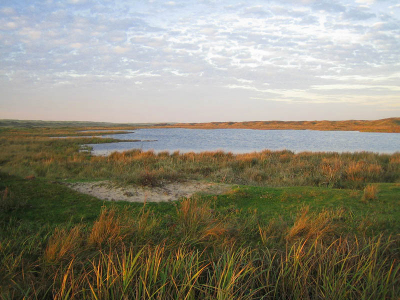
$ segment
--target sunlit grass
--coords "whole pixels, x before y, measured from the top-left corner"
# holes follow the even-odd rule
[[[337,130],[344,131],[380,132],[400,132],[400,118],[387,118],[389,119],[375,120],[367,120],[359,121],[361,120],[335,121],[262,121],[240,122],[221,122],[199,123],[181,123],[165,126],[168,127],[188,128],[205,129],[213,129],[234,128],[272,130],[302,130],[306,129],[311,130],[326,130],[333,131]]]
[[[1,170],[23,177],[31,176],[47,178],[53,180],[67,179],[82,180],[96,180],[111,179],[123,183],[150,186],[159,186],[166,182],[193,179],[200,179],[228,183],[275,186],[325,186],[335,188],[352,188],[363,189],[368,183],[381,182],[398,182],[400,178],[400,153],[390,154],[378,154],[365,152],[353,153],[333,153],[311,152],[294,153],[289,150],[256,152],[236,155],[220,151],[196,153],[172,153],[135,150],[113,153],[107,157],[93,156],[86,152],[80,152],[81,144],[111,142],[116,140],[109,139],[93,138],[63,140],[44,137],[42,133],[26,132],[22,130],[10,130],[2,133],[0,140],[1,150],[0,154]]]
[[[95,157],[79,151],[82,144],[105,142],[98,138],[66,140],[48,139],[51,134],[72,135],[76,129],[3,129],[0,138],[0,264],[0,299],[398,299],[400,295],[400,249],[398,200],[400,173],[400,154],[348,153],[294,153],[290,151],[267,151],[236,155],[219,151],[199,153],[175,153],[133,150],[104,157]],[[111,179],[121,183],[157,186],[169,181],[196,179],[248,185],[235,187],[228,194],[216,196],[195,196],[172,203],[145,204],[103,203],[89,196],[77,193],[60,184],[64,179],[73,180]]]
[[[160,227],[149,236],[147,228],[137,216],[118,216],[116,210],[103,210],[96,222],[89,227],[57,228],[51,235],[47,233],[42,241],[38,235],[32,235],[29,242],[21,233],[1,240],[0,255],[2,270],[0,292],[4,298],[77,299],[290,299],[361,299],[372,296],[378,299],[394,299],[400,295],[399,239],[380,235],[369,237],[349,235],[341,237],[335,226],[345,211],[324,211],[318,214],[312,214],[306,209],[302,210],[293,224],[279,225],[279,230],[265,230],[253,220],[244,218],[241,225],[234,232],[228,230],[237,224],[231,223],[234,218],[227,218],[212,210],[208,202],[188,199],[179,203],[174,227],[169,227],[166,235]],[[128,231],[123,236],[117,227],[128,225],[137,229]],[[267,233],[275,235],[274,243],[266,243]],[[147,238],[140,238],[143,233]]]
[[[363,197],[362,200],[364,201],[375,200],[377,199],[378,189],[377,185],[367,185],[364,189],[363,193]]]

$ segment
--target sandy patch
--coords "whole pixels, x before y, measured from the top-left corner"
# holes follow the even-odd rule
[[[92,182],[66,183],[66,185],[75,190],[82,193],[91,195],[99,199],[112,201],[147,202],[164,202],[177,200],[182,197],[191,197],[194,193],[217,194],[222,194],[231,190],[232,185],[224,184],[209,183],[196,181],[178,182],[165,184],[161,187],[150,187],[128,186],[119,186],[109,181],[102,181],[100,182]]]

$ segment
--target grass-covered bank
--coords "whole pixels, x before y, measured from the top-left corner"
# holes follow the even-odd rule
[[[38,179],[29,180],[2,174],[0,184],[1,195],[0,290],[3,299],[148,299],[342,299],[396,299],[400,294],[400,275],[399,198],[400,185],[396,184],[380,184],[375,199],[364,200],[362,191],[302,187],[298,188],[238,187],[226,195],[196,197],[175,203],[137,204],[103,202],[74,192],[61,185]]]
[[[380,154],[364,152],[356,153],[321,153],[305,152],[296,154],[290,151],[268,151],[235,155],[231,153],[217,152],[190,153],[182,154],[178,152],[170,153],[164,152],[156,154],[150,151],[144,152],[137,150],[111,154],[107,157],[95,157],[80,151],[82,144],[116,142],[114,139],[91,138],[51,139],[49,135],[70,135],[75,133],[77,129],[3,129],[0,136],[0,167],[2,171],[23,177],[32,175],[53,180],[67,179],[84,180],[93,180],[110,179],[130,184],[159,185],[166,181],[193,179],[202,179],[227,183],[275,186],[321,186],[337,188],[364,188],[366,184],[374,182],[400,182],[400,153],[390,154]]]

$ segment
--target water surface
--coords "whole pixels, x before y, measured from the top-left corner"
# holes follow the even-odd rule
[[[80,132],[131,132],[131,133],[135,131],[128,130],[112,129],[96,129],[94,130],[80,130]]]
[[[347,152],[366,151],[384,153],[392,153],[400,151],[400,133],[372,133],[352,131],[323,131],[301,130],[262,130],[240,129],[193,129],[171,128],[158,128],[156,129],[139,129],[134,132],[125,134],[108,135],[102,137],[110,137],[122,140],[144,140],[140,142],[127,142],[96,144],[90,144],[95,155],[106,155],[115,151],[124,151],[132,149],[153,150],[157,152],[164,151],[196,152],[221,150],[234,153],[245,153],[266,150],[280,150],[287,149],[296,152],[308,151],[341,152]]]

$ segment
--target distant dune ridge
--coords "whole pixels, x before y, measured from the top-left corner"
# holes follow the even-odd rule
[[[237,122],[221,122],[199,123],[179,123],[171,125],[160,124],[161,127],[166,127],[194,128],[199,129],[220,129],[224,128],[247,129],[277,130],[281,129],[304,130],[323,130],[327,131],[331,130],[340,131],[350,131],[373,132],[383,132],[400,133],[400,118],[386,118],[388,119],[374,120],[358,120],[336,121],[259,121]]]
[[[281,130],[302,130],[345,131],[378,132],[400,133],[400,117],[375,120],[357,120],[335,121],[329,121],[325,120],[321,121],[257,121],[235,122],[220,122],[198,123],[175,123],[171,122],[165,123],[120,123],[98,122],[74,121],[51,121],[29,120],[0,120],[0,127],[32,128],[39,127],[57,128],[70,127],[83,127],[83,129],[96,129],[109,128],[126,130],[136,128],[182,128],[205,129],[224,129],[228,128],[237,129]]]

